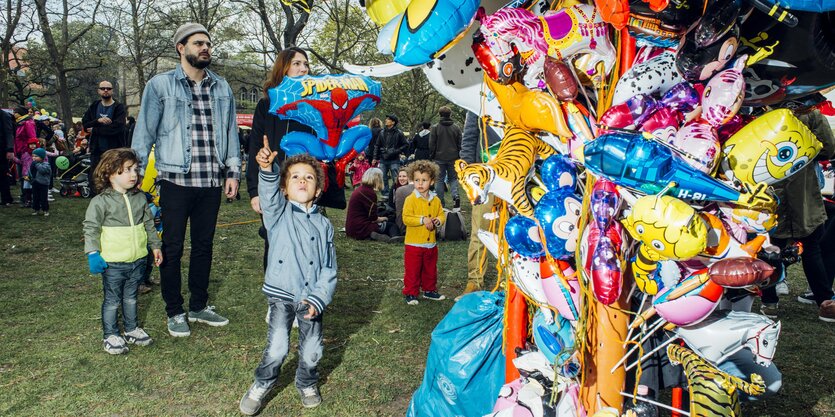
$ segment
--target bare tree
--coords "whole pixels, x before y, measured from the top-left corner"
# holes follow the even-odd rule
[[[69,50],[91,29],[96,25],[96,18],[102,0],[95,0],[94,4],[87,0],[78,0],[74,3],[69,0],[62,0],[60,9],[54,10],[47,8],[47,0],[35,0],[36,8],[44,43],[51,59],[57,81],[60,117],[64,120],[72,120],[72,109],[67,76],[69,72],[99,67],[104,63],[102,58],[97,59],[91,55],[91,60],[84,62],[77,62],[78,66],[70,66],[66,60]],[[59,32],[57,38],[53,32],[51,17],[56,18],[55,29]],[[71,33],[70,27],[74,22],[79,28]]]
[[[35,31],[36,26],[31,5],[28,1],[20,0],[5,0],[5,9],[0,15],[0,24],[2,28],[2,38],[0,38],[0,80],[0,105],[6,105],[11,97],[8,88],[11,84],[15,86],[15,90],[28,91],[28,83],[19,78],[19,72],[24,71],[26,66],[20,45],[26,42]],[[16,100],[20,104],[25,98]]]
[[[171,43],[168,36],[162,35],[170,30],[167,19],[159,10],[166,6],[159,0],[122,0],[116,7],[112,7],[106,17],[108,26],[118,34],[122,41],[123,51],[130,59],[130,66],[137,80],[136,91],[128,91],[128,86],[122,86],[124,95],[135,94],[140,97],[148,80],[155,74],[156,63],[159,58],[171,51]]]
[[[278,0],[233,0],[234,3],[242,4],[248,10],[255,13],[260,19],[262,32],[272,49],[264,48],[263,53],[276,53],[287,47],[299,45],[299,39],[310,18],[310,8],[304,8],[313,6],[313,1],[309,0],[306,4],[295,2],[291,4],[287,4]],[[279,9],[283,13],[278,13]]]
[[[376,52],[377,28],[365,14],[363,10],[349,0],[331,0],[315,5],[316,16],[323,16],[325,20],[315,39],[311,43],[310,51],[318,61],[332,71],[344,72],[343,63],[365,63],[369,60],[375,59],[379,62],[386,59]]]

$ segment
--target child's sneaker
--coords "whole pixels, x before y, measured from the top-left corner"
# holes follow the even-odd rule
[[[405,296],[405,300],[406,304],[411,305],[417,305],[420,303],[419,302],[416,296],[414,296],[408,295],[410,296]]]
[[[445,299],[447,298],[443,295],[442,295],[435,291],[427,291],[423,293],[423,297],[431,300],[440,301]]]
[[[203,310],[196,312],[190,310],[188,317],[188,322],[198,322],[207,324],[214,327],[226,326],[229,322],[228,319],[214,312],[214,306],[206,306]]]
[[[111,335],[103,340],[103,347],[106,352],[113,355],[128,353],[129,349],[125,344],[125,340],[121,337],[117,335]]]
[[[312,408],[316,407],[321,404],[322,400],[319,391],[318,387],[316,385],[312,385],[312,386],[304,388],[299,389],[300,396],[303,407],[308,408]]]
[[[241,399],[239,405],[240,412],[245,415],[255,415],[261,408],[265,397],[269,390],[268,388],[259,388],[254,382]]]
[[[788,284],[784,281],[779,283],[778,283],[775,288],[778,296],[781,295],[789,295],[790,291]]]
[[[137,326],[133,331],[124,333],[124,337],[127,343],[131,344],[135,344],[141,346],[145,346],[150,345],[153,341],[151,337],[141,328]]]
[[[807,291],[802,294],[798,295],[797,300],[799,302],[804,304],[815,305],[817,304],[816,299],[815,301],[814,295],[811,291]]]
[[[188,324],[184,313],[182,313],[169,318],[168,317],[167,324],[168,330],[171,336],[178,337],[185,337],[190,336],[190,329]]]
[[[773,320],[779,319],[779,307],[778,303],[763,303],[760,308],[760,313],[765,316]]]

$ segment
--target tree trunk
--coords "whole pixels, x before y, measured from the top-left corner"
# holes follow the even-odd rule
[[[59,106],[59,118],[66,123],[72,123],[72,108],[66,73],[62,59],[62,61],[56,61],[56,73],[58,86]]]

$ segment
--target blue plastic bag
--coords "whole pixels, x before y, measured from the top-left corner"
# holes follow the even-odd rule
[[[499,392],[504,383],[505,357],[502,348],[504,293],[492,293],[481,291],[468,294],[461,298],[433,331],[423,382],[413,396],[406,416],[416,417],[440,416],[444,417],[473,416],[482,416],[491,412]]]

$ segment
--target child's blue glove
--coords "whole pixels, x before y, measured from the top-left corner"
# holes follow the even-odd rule
[[[102,257],[99,252],[88,253],[88,262],[90,273],[94,274],[98,274],[103,273],[108,266],[104,259]]]

